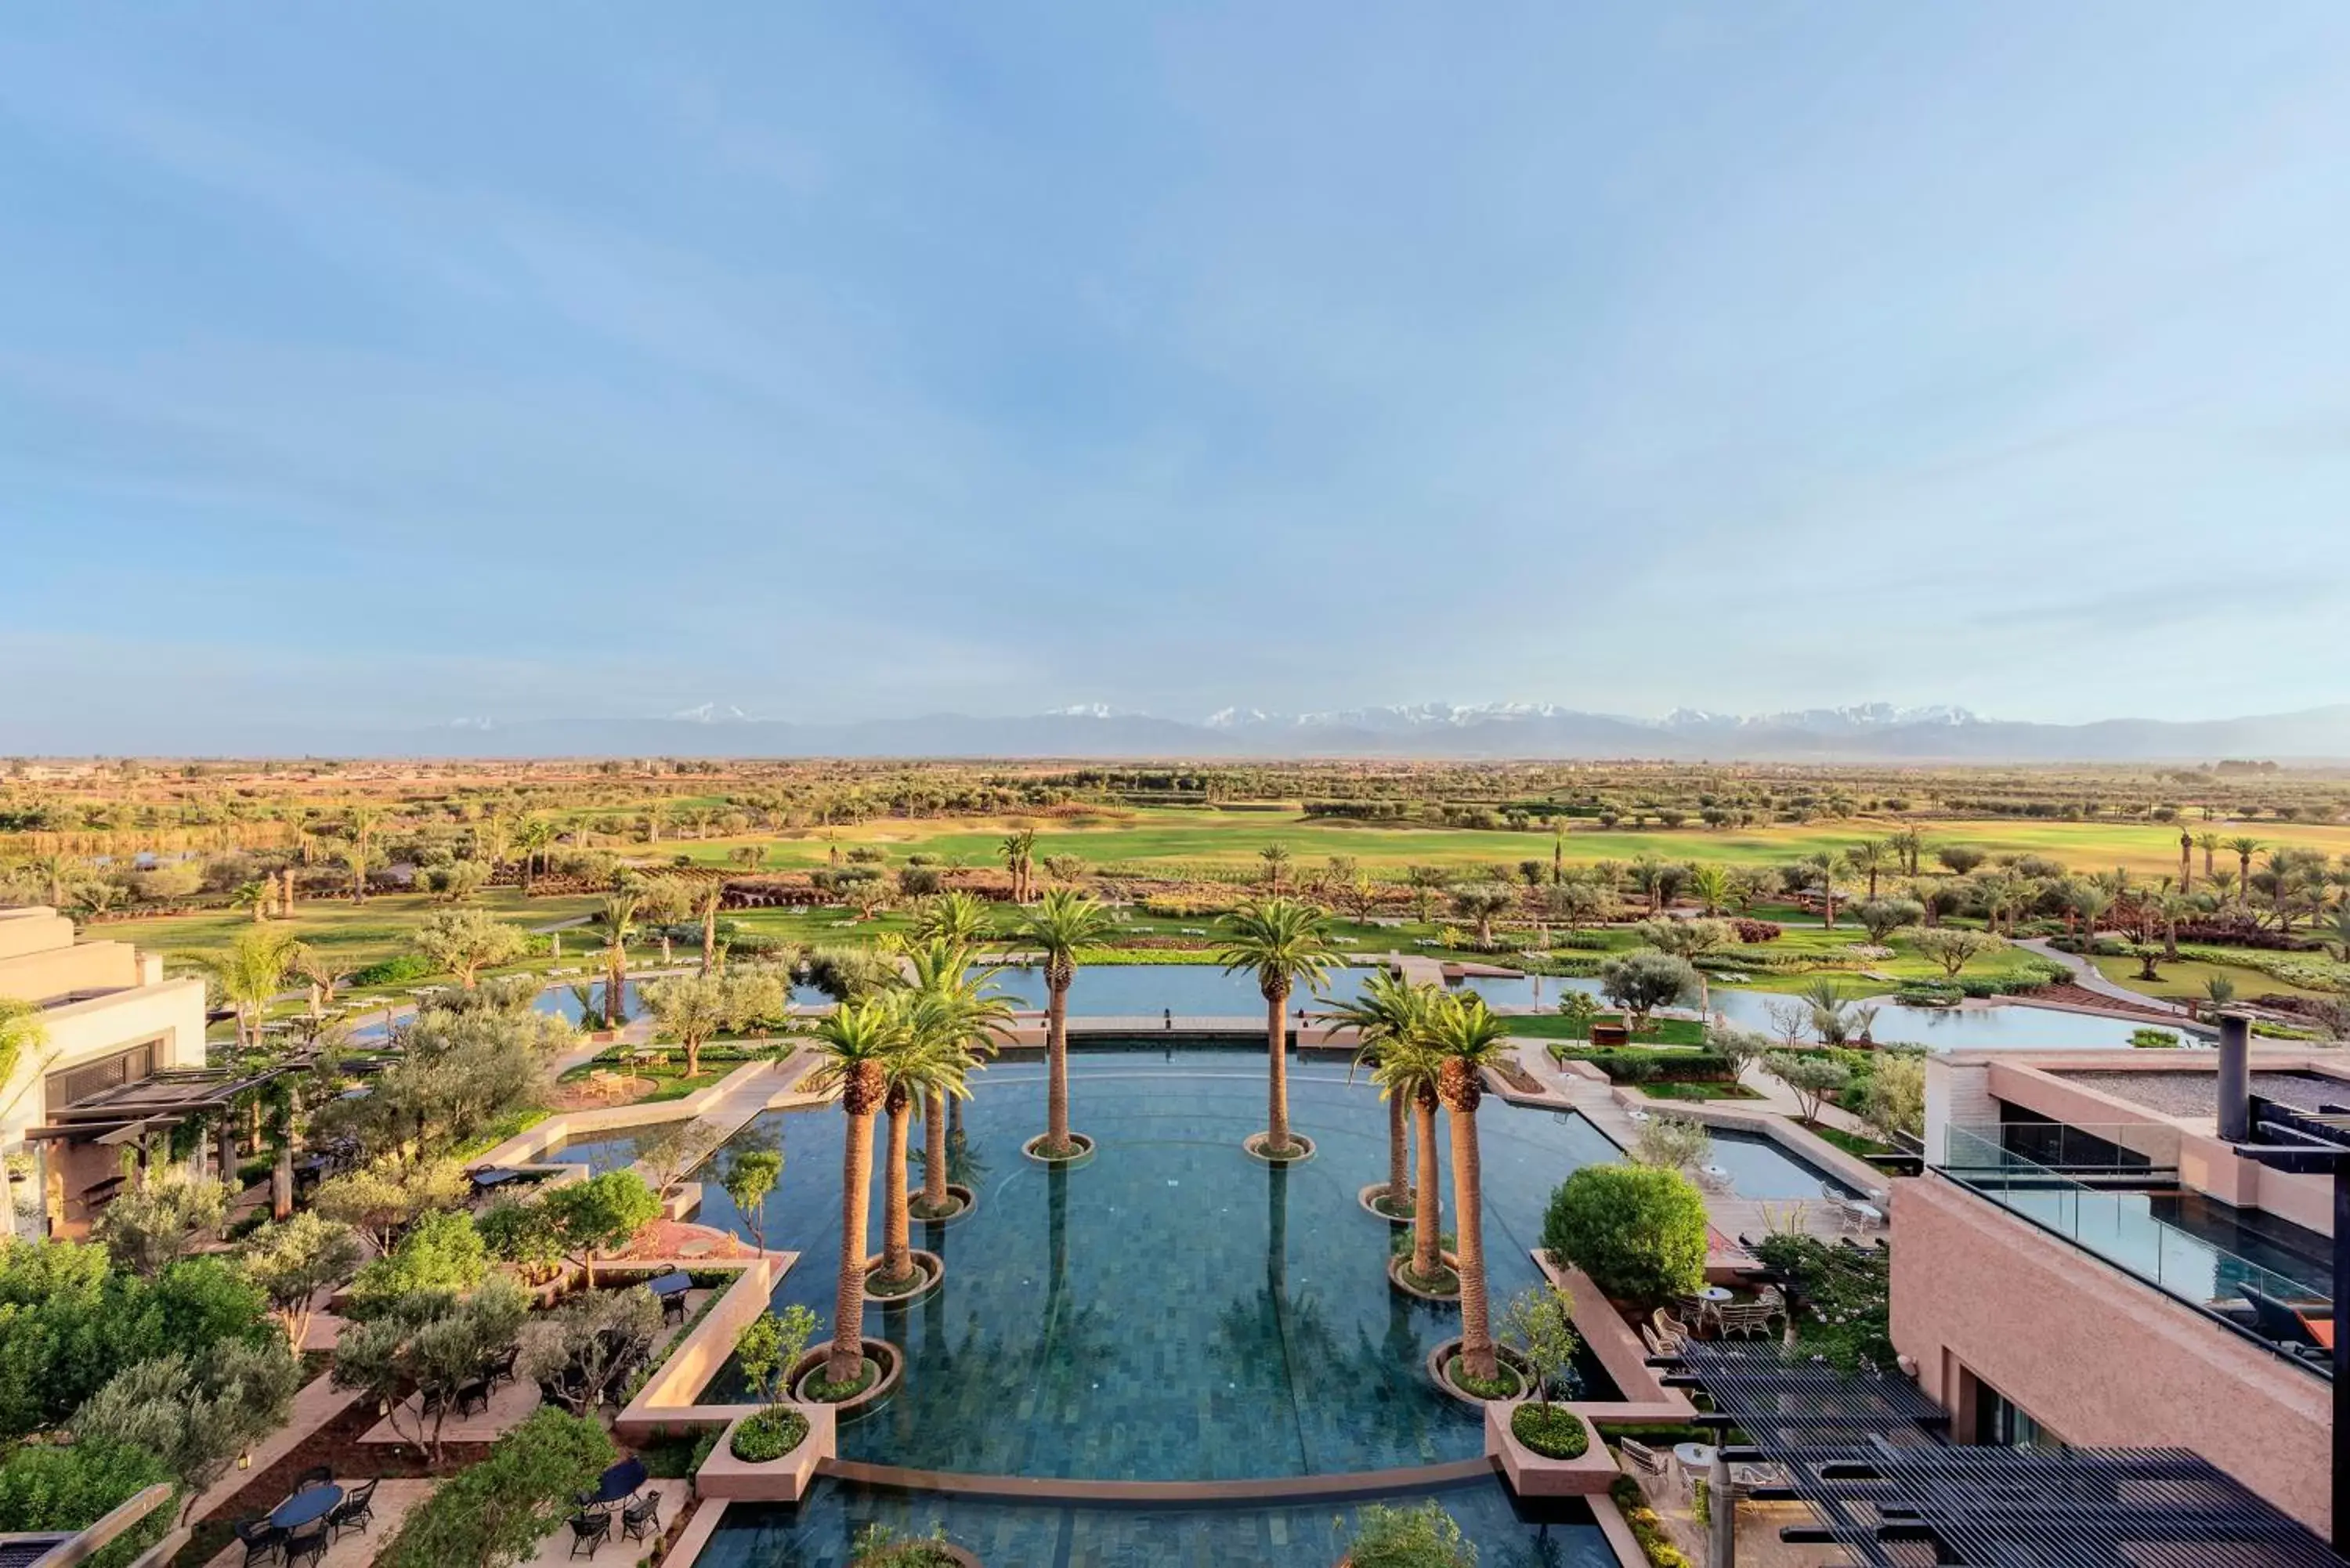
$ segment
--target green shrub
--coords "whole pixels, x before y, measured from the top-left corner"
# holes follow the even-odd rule
[[[1457,1522],[1433,1499],[1409,1508],[1394,1508],[1374,1503],[1361,1509],[1347,1554],[1354,1568],[1473,1568],[1478,1557],[1474,1545],[1466,1541]]]
[[[1753,1248],[1758,1258],[1788,1278],[1792,1324],[1801,1350],[1848,1373],[1869,1367],[1886,1368],[1894,1365],[1896,1353],[1889,1338],[1889,1256],[1883,1251],[1835,1246],[1804,1235],[1779,1235],[1765,1238]]]
[[[1631,1047],[1596,1049],[1568,1045],[1554,1046],[1553,1053],[1558,1061],[1578,1060],[1592,1063],[1616,1083],[1638,1084],[1662,1078],[1691,1082],[1731,1082],[1736,1078],[1735,1064],[1724,1054],[1702,1050]]]
[[[1540,1455],[1555,1459],[1572,1459],[1582,1457],[1588,1449],[1588,1432],[1583,1421],[1565,1406],[1527,1403],[1517,1406],[1512,1413],[1512,1431],[1516,1439]]]
[[[771,1407],[743,1419],[736,1428],[730,1449],[735,1459],[749,1463],[764,1463],[778,1459],[796,1449],[808,1434],[808,1422],[802,1413],[785,1407]]]
[[[471,1215],[463,1211],[433,1210],[421,1216],[390,1253],[372,1259],[359,1269],[349,1292],[349,1315],[364,1320],[391,1303],[422,1292],[464,1293],[480,1284],[488,1269],[487,1248]]]
[[[1631,1476],[1620,1476],[1610,1485],[1610,1495],[1643,1550],[1652,1568],[1693,1568],[1689,1558],[1673,1543],[1659,1515],[1648,1504],[1637,1481]]]
[[[1546,1251],[1581,1268],[1608,1297],[1647,1303],[1698,1289],[1702,1284],[1707,1248],[1707,1219],[1702,1195],[1694,1184],[1679,1171],[1622,1165],[1596,1165],[1578,1169],[1551,1195],[1541,1238]]]
[[[86,1528],[151,1485],[173,1481],[164,1462],[140,1448],[92,1440],[64,1446],[31,1445],[17,1449],[0,1467],[0,1532],[78,1531]],[[96,1568],[119,1568],[169,1530],[177,1511],[167,1503],[150,1512],[139,1524],[91,1560]]]
[[[2180,1046],[2180,1035],[2176,1031],[2154,1027],[2140,1027],[2133,1030],[2129,1040],[2133,1047],[2144,1049],[2175,1049]]]
[[[351,974],[348,983],[356,988],[411,985],[428,979],[437,972],[432,961],[419,954],[402,954],[361,968]]]
[[[612,1440],[598,1422],[544,1407],[492,1447],[487,1458],[457,1472],[408,1515],[400,1531],[377,1561],[383,1568],[446,1568],[450,1564],[518,1562],[529,1558],[541,1540],[576,1508],[577,1495],[591,1489],[617,1455]]]
[[[957,1560],[944,1550],[947,1543],[942,1526],[937,1526],[928,1537],[901,1537],[889,1525],[875,1521],[855,1539],[850,1568],[958,1568]]]

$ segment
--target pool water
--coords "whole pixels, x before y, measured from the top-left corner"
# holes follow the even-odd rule
[[[1767,1201],[1822,1201],[1824,1185],[1846,1197],[1859,1196],[1847,1184],[1829,1177],[1826,1172],[1794,1155],[1766,1135],[1719,1128],[1711,1134],[1711,1152],[1707,1161],[1728,1172],[1730,1192],[1738,1198]]]
[[[1482,1453],[1480,1413],[1437,1392],[1422,1367],[1427,1351],[1460,1332],[1457,1308],[1401,1296],[1385,1277],[1392,1228],[1358,1206],[1358,1189],[1386,1175],[1386,1114],[1374,1091],[1334,1065],[1291,1067],[1292,1123],[1319,1144],[1315,1158],[1283,1170],[1250,1159],[1239,1145],[1265,1120],[1263,1051],[1162,1048],[1097,1051],[1072,1060],[1073,1127],[1098,1140],[1096,1158],[1074,1169],[1047,1170],[1019,1152],[1045,1121],[1042,1065],[997,1064],[979,1075],[956,1175],[981,1193],[977,1212],[950,1226],[916,1225],[915,1242],[945,1257],[945,1283],[909,1308],[868,1309],[865,1328],[908,1353],[905,1385],[876,1413],[842,1428],[844,1458],[931,1469],[1111,1480],[1204,1480],[1344,1472],[1462,1459]],[[1489,1279],[1496,1306],[1540,1280],[1531,1259],[1549,1192],[1578,1166],[1617,1158],[1617,1148],[1579,1116],[1513,1107],[1489,1097],[1480,1116]],[[775,1299],[809,1305],[830,1325],[843,1117],[825,1110],[762,1116],[729,1147],[785,1145],[785,1175],[763,1208],[768,1244],[801,1252]],[[721,1189],[705,1176],[702,1222],[752,1232]],[[703,1397],[733,1398],[741,1383],[723,1369]],[[1595,1365],[1588,1397],[1616,1397]],[[878,1168],[870,1245],[880,1245]]]
[[[1963,1009],[1918,1008],[1887,1001],[1878,1005],[1873,1034],[1880,1044],[1919,1044],[1937,1050],[1989,1047],[2047,1048],[2127,1047],[2137,1022],[2020,1004]],[[1198,964],[1097,964],[1080,968],[1070,989],[1069,1007],[1072,1017],[1187,1016],[1263,1017],[1264,1002],[1253,977]],[[1553,1012],[1566,990],[1598,995],[1596,979],[1527,976],[1466,979],[1453,989],[1480,995],[1496,1009]],[[1714,983],[1708,998],[1711,1008],[1742,1026],[1771,1033],[1768,1003],[1786,999],[1769,992]],[[1318,992],[1294,995],[1287,1007],[1315,1009],[1353,999],[1377,966],[1357,964],[1338,968]],[[996,975],[997,989],[1016,1007],[1041,1010],[1048,1000],[1041,969],[1013,966]]]
[[[938,1494],[857,1488],[821,1479],[798,1506],[733,1504],[697,1562],[703,1568],[847,1568],[856,1536],[871,1523],[883,1522],[902,1534],[928,1535],[935,1525],[990,1568],[1159,1568],[1176,1563],[1249,1568],[1261,1564],[1324,1568],[1342,1556],[1361,1504],[1315,1501],[1278,1505],[1116,1508],[998,1501]],[[1478,1549],[1480,1568],[1613,1568],[1616,1560],[1586,1505],[1576,1500],[1516,1501],[1496,1480],[1379,1499],[1389,1506],[1412,1506],[1431,1498],[1451,1515]]]
[[[592,1176],[629,1167],[641,1158],[646,1147],[666,1133],[685,1125],[679,1120],[564,1139],[532,1163],[560,1163],[587,1165]]]

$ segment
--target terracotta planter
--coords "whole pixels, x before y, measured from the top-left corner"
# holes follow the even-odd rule
[[[1437,1345],[1430,1353],[1425,1363],[1428,1373],[1440,1392],[1471,1407],[1489,1407],[1493,1405],[1518,1402],[1522,1396],[1513,1395],[1503,1400],[1487,1400],[1456,1386],[1445,1374],[1447,1365],[1460,1355],[1462,1340],[1457,1336]],[[1518,1355],[1505,1347],[1496,1345],[1497,1359],[1514,1372],[1524,1386],[1532,1386],[1531,1374]]]
[[[1038,1152],[1038,1147],[1044,1142],[1045,1135],[1039,1135],[1021,1146],[1024,1157],[1037,1163],[1048,1166],[1074,1167],[1089,1161],[1096,1153],[1096,1144],[1088,1135],[1073,1132],[1069,1136],[1071,1142],[1078,1146],[1076,1153],[1057,1158],[1049,1158]]]
[[[876,1254],[867,1260],[865,1299],[867,1303],[887,1308],[902,1306],[920,1299],[938,1288],[943,1278],[943,1261],[936,1253],[914,1248],[910,1251],[912,1262],[924,1277],[924,1282],[908,1291],[893,1295],[878,1294],[871,1290],[870,1280],[881,1264],[881,1254]]]
[[[1293,1129],[1289,1137],[1294,1147],[1302,1146],[1303,1152],[1277,1158],[1263,1153],[1261,1147],[1266,1136],[1262,1133],[1251,1135],[1243,1144],[1243,1152],[1251,1158],[1270,1166],[1295,1166],[1311,1159],[1317,1151],[1314,1139]]]
[[[804,1383],[827,1359],[832,1343],[827,1340],[809,1348],[794,1366],[786,1385],[795,1392],[795,1403],[830,1410],[841,1423],[855,1420],[877,1408],[895,1389],[904,1372],[904,1355],[890,1343],[868,1335],[861,1338],[866,1358],[874,1361],[880,1368],[880,1376],[865,1390],[848,1399],[827,1403],[796,1397]]]

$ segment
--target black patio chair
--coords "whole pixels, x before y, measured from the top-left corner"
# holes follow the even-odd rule
[[[364,1534],[372,1519],[371,1502],[380,1478],[371,1479],[350,1490],[343,1501],[331,1511],[327,1520],[331,1531],[338,1537],[344,1529],[356,1529]]]
[[[278,1556],[286,1532],[264,1518],[250,1518],[236,1522],[233,1527],[236,1538],[246,1548],[242,1568],[273,1561]]]
[[[455,1408],[461,1417],[473,1409],[486,1413],[490,1403],[492,1384],[487,1376],[482,1379],[463,1385],[457,1391],[455,1397]]]
[[[568,1522],[575,1537],[569,1556],[578,1556],[583,1546],[591,1561],[596,1548],[608,1540],[611,1528],[611,1516],[605,1512],[590,1512],[576,1516]]]
[[[2324,1346],[2298,1313],[2289,1305],[2249,1286],[2238,1286],[2239,1293],[2251,1306],[2254,1315],[2254,1331],[2262,1337],[2298,1354],[2308,1350],[2323,1350]]]
[[[672,1318],[681,1323],[684,1321],[687,1312],[687,1300],[685,1293],[675,1293],[660,1298],[662,1319],[665,1324]]]
[[[326,1519],[322,1517],[290,1532],[286,1538],[283,1548],[285,1561],[288,1567],[305,1563],[315,1565],[322,1560],[330,1543],[330,1535]]]
[[[660,1529],[658,1510],[660,1499],[660,1492],[656,1490],[648,1492],[638,1501],[625,1510],[621,1520],[624,1536],[631,1540],[641,1540],[650,1535],[657,1535]]]
[[[507,1347],[502,1355],[493,1359],[488,1367],[486,1376],[493,1386],[500,1382],[513,1382],[516,1380],[520,1345]]]
[[[322,1465],[309,1468],[299,1473],[296,1480],[295,1490],[298,1492],[315,1487],[332,1484],[332,1471],[330,1467]]]

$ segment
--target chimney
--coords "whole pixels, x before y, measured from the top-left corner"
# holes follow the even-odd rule
[[[2249,1064],[2250,1023],[2245,1014],[2230,1012],[2220,1016],[2217,1080],[2217,1132],[2221,1140],[2232,1143],[2248,1142],[2251,1137]]]

